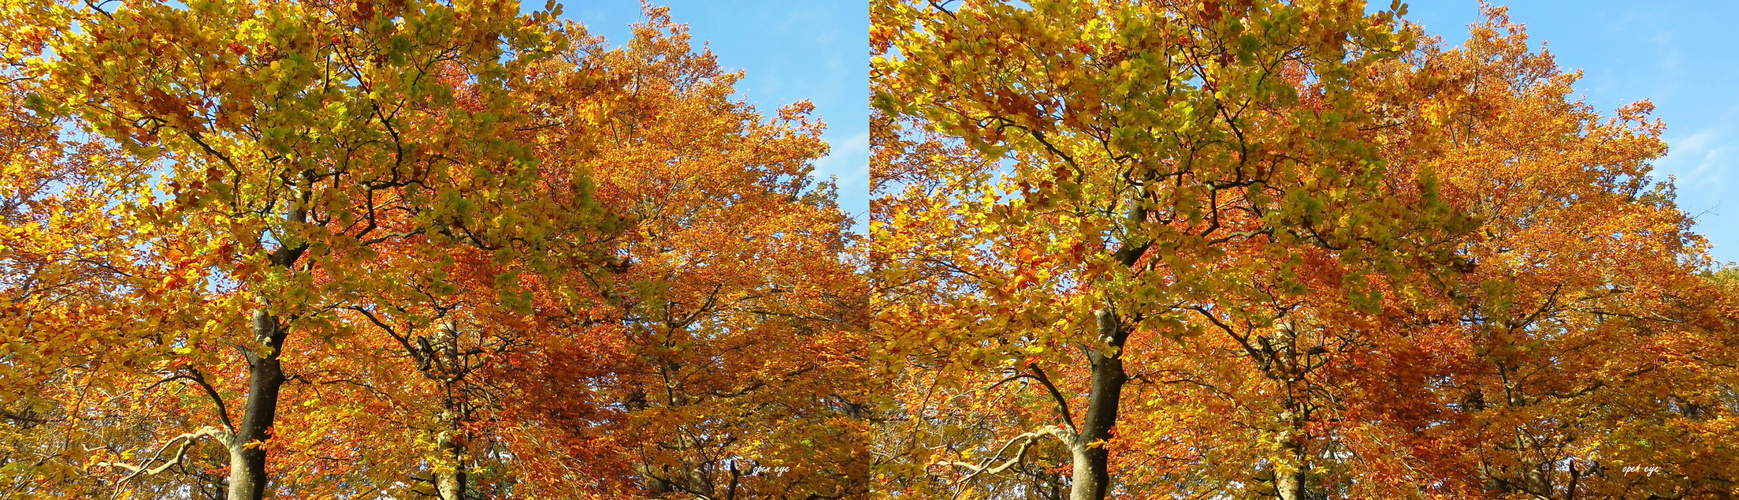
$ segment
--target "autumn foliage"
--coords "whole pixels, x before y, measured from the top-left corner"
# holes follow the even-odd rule
[[[1647,101],[1623,107],[1610,119],[1570,96],[1576,76],[1528,46],[1524,30],[1492,6],[1464,46],[1448,48],[1405,21],[1405,6],[1367,10],[1362,2],[1255,2],[989,1],[955,3],[872,1],[877,182],[869,248],[883,342],[908,362],[893,390],[899,405],[876,439],[888,471],[877,484],[896,496],[994,498],[1728,498],[1735,491],[1734,288],[1650,164],[1666,151]]]
[[[631,40],[614,47],[551,10],[522,14],[518,2],[216,2],[7,4],[5,226],[4,429],[0,484],[8,498],[481,498],[844,497],[867,492],[867,430],[875,369],[864,356],[866,287],[850,257],[849,220],[810,168],[828,149],[805,101],[765,116],[733,95],[738,77],[692,46],[684,27],[650,6]]]
[[[629,40],[604,40],[552,7],[531,12],[512,0],[0,2],[0,495],[9,498],[585,498],[736,499],[983,498],[1083,500],[1169,498],[1716,499],[1739,493],[1739,271],[1717,263],[1653,165],[1667,148],[1647,100],[1604,113],[1573,96],[1578,73],[1559,67],[1501,7],[1487,6],[1464,45],[1448,46],[1408,21],[1404,4],[1369,7],[1363,1],[871,0],[872,208],[863,227],[836,204],[837,187],[812,171],[829,149],[808,101],[758,111],[736,93],[738,80],[663,9],[649,5]]]

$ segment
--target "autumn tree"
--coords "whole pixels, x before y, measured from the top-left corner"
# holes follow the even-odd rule
[[[1733,380],[1732,293],[1700,275],[1710,265],[1705,242],[1691,231],[1692,219],[1675,205],[1671,181],[1652,177],[1650,163],[1665,153],[1661,122],[1648,119],[1653,106],[1646,101],[1621,107],[1611,119],[1569,96],[1579,74],[1560,70],[1549,53],[1530,49],[1525,31],[1500,8],[1489,7],[1464,46],[1448,50],[1428,45],[1414,60],[1415,71],[1445,84],[1425,98],[1408,134],[1444,134],[1447,144],[1431,161],[1444,180],[1444,198],[1482,222],[1459,243],[1464,271],[1453,284],[1463,303],[1438,320],[1453,327],[1433,332],[1434,355],[1396,373],[1431,373],[1419,381],[1429,389],[1410,410],[1379,409],[1372,415],[1429,430],[1407,446],[1451,442],[1454,453],[1419,453],[1421,468],[1486,496],[1528,495],[1535,498],[1720,496],[1733,494],[1733,478],[1723,465],[1735,451],[1727,445],[1731,430],[1708,424],[1734,412],[1728,388]]]
[[[811,177],[812,162],[827,150],[807,103],[797,103],[767,117],[733,97],[737,74],[724,71],[708,52],[692,50],[687,31],[662,9],[651,9],[631,40],[615,48],[572,23],[559,27],[570,49],[527,68],[528,78],[516,91],[533,117],[524,137],[544,166],[583,165],[592,197],[612,214],[611,230],[570,251],[605,263],[599,266],[567,266],[559,277],[545,277],[516,260],[498,261],[472,249],[454,248],[447,254],[457,265],[436,275],[427,273],[371,306],[354,310],[353,320],[385,333],[370,344],[376,364],[353,360],[315,378],[335,381],[308,418],[326,423],[357,420],[340,434],[311,434],[297,448],[322,451],[336,447],[393,466],[311,471],[304,482],[336,471],[360,484],[377,484],[394,469],[414,471],[403,492],[518,497],[557,496],[612,498],[844,498],[868,492],[864,432],[873,391],[861,313],[866,292],[849,257],[847,220],[834,204],[831,187]],[[507,274],[530,292],[521,311],[507,306],[491,284]],[[388,443],[404,435],[416,436],[421,450],[364,450],[356,443]],[[543,175],[553,193],[572,193],[559,170]],[[337,492],[314,485],[301,493]]]
[[[99,339],[88,335],[62,336],[58,329],[81,331],[102,327],[102,311],[112,305],[105,297],[128,284],[128,277],[141,269],[127,260],[135,254],[134,239],[110,207],[121,201],[112,187],[137,182],[144,177],[137,162],[107,142],[75,138],[65,129],[81,130],[74,124],[31,113],[23,105],[35,82],[14,75],[0,94],[0,142],[5,166],[0,177],[0,265],[0,347],[0,477],[0,492],[13,497],[95,486],[82,468],[92,456],[89,450],[69,443],[102,437],[135,439],[148,424],[139,418],[111,422],[137,425],[132,429],[91,429],[83,421],[100,417],[73,403],[81,399],[102,397],[108,386],[93,378],[84,356],[104,348]]]
[[[401,244],[431,257],[457,245],[530,259],[540,259],[553,229],[585,226],[601,216],[594,203],[557,207],[537,183],[538,161],[512,138],[523,121],[508,88],[521,67],[551,51],[544,14],[523,16],[514,1],[451,5],[437,3],[141,2],[116,7],[64,4],[10,6],[8,16],[26,19],[37,46],[25,69],[45,82],[26,104],[39,115],[71,117],[117,143],[150,169],[114,188],[132,198],[117,204],[141,254],[126,256],[154,268],[132,276],[105,299],[117,310],[91,330],[56,324],[43,333],[92,338],[128,349],[90,353],[104,365],[129,367],[141,383],[115,390],[135,395],[167,384],[184,385],[209,406],[185,432],[156,446],[103,458],[124,480],[167,470],[202,439],[213,439],[228,452],[228,498],[260,498],[265,492],[288,360],[295,360],[299,348],[352,332],[339,313],[395,276],[360,272],[384,245]],[[433,257],[416,265],[440,265]]]
[[[311,498],[351,496],[845,498],[868,493],[866,427],[877,392],[866,342],[866,295],[846,217],[834,203],[834,186],[813,178],[813,162],[828,150],[806,101],[765,116],[733,95],[740,74],[726,71],[660,8],[618,49],[550,12],[519,15],[518,3],[165,2],[108,7],[79,4],[8,6],[4,20],[23,48],[7,47],[25,82],[10,88],[12,133],[29,168],[8,170],[6,261],[43,265],[7,275],[8,308],[30,314],[5,323],[20,377],[7,379],[8,451],[10,485],[27,494]],[[35,292],[55,279],[62,292]]]
[[[1360,498],[1425,496],[1451,498],[1694,497],[1729,493],[1723,430],[1707,424],[1729,411],[1731,296],[1699,275],[1708,260],[1687,216],[1672,203],[1671,185],[1650,179],[1649,162],[1664,152],[1660,123],[1648,120],[1648,103],[1621,107],[1613,120],[1568,97],[1577,75],[1559,70],[1548,53],[1529,50],[1524,32],[1493,7],[1463,47],[1445,48],[1431,41],[1352,80],[1364,113],[1385,125],[1366,131],[1394,179],[1434,175],[1445,203],[1466,215],[1471,230],[1434,235],[1431,247],[1453,249],[1450,266],[1427,273],[1386,277],[1372,286],[1399,290],[1396,279],[1435,283],[1415,296],[1386,293],[1380,310],[1348,310],[1318,295],[1288,302],[1286,319],[1275,329],[1245,328],[1262,342],[1255,351],[1228,344],[1219,356],[1174,356],[1170,383],[1153,388],[1155,399],[1174,402],[1131,417],[1144,428],[1197,428],[1191,447],[1215,450],[1179,467],[1144,467],[1129,478],[1133,491],[1176,490],[1179,476],[1193,477],[1192,495],[1216,491],[1286,498]],[[1128,459],[1151,464],[1192,457],[1170,451],[1168,436],[1147,436]],[[1202,403],[1215,409],[1204,415],[1193,408]]]
[[[1148,361],[1164,339],[1186,339],[1210,332],[1228,334],[1246,350],[1259,350],[1257,338],[1215,324],[1235,321],[1272,329],[1278,320],[1265,305],[1308,294],[1330,295],[1353,309],[1377,309],[1384,295],[1371,279],[1434,264],[1444,258],[1412,244],[1409,236],[1456,225],[1456,214],[1435,197],[1427,176],[1401,179],[1408,196],[1385,182],[1385,164],[1361,132],[1379,124],[1360,112],[1348,80],[1368,66],[1395,57],[1410,46],[1389,11],[1366,14],[1361,3],[1213,2],[1164,5],[1117,2],[972,2],[957,9],[890,1],[873,4],[876,105],[904,130],[883,133],[883,148],[927,130],[961,147],[962,156],[897,153],[877,166],[905,175],[884,182],[872,237],[880,271],[889,283],[908,284],[884,315],[895,344],[919,351],[917,363],[963,385],[1022,379],[1050,410],[1012,420],[1023,426],[992,444],[941,444],[967,449],[932,459],[970,480],[1017,465],[1032,444],[1053,438],[1068,449],[1070,499],[1101,499],[1112,491],[1110,455],[1128,442],[1116,432],[1129,382],[1157,377]],[[1319,254],[1333,262],[1335,281],[1297,276]]]
[[[1623,107],[1613,120],[1568,97],[1576,75],[1562,71],[1495,8],[1463,48],[1445,49],[1381,12],[1353,29],[1298,28],[1331,39],[1280,44],[1273,57],[1261,50],[1293,23],[1334,19],[1297,5],[1187,4],[1140,22],[1137,14],[1162,7],[1060,2],[915,6],[890,2],[876,6],[878,117],[874,120],[878,198],[872,235],[888,346],[913,362],[899,381],[904,419],[884,427],[878,447],[893,492],[1023,498],[1103,498],[1105,477],[1120,474],[1114,493],[1137,497],[1361,498],[1374,497],[1682,498],[1731,495],[1726,417],[1732,413],[1732,291],[1706,274],[1706,249],[1672,199],[1671,185],[1649,177],[1649,163],[1665,150],[1646,103]],[[1108,420],[1124,430],[1084,442],[1081,436]],[[1263,95],[1263,81],[1287,90]]]
[[[613,323],[606,330],[616,350],[612,372],[579,388],[526,381],[526,376],[559,378],[599,362],[598,345],[550,343],[530,365],[542,370],[509,374],[546,420],[565,413],[566,399],[591,397],[616,410],[595,415],[592,422],[562,418],[553,428],[559,440],[576,443],[596,438],[596,426],[613,428],[640,494],[664,498],[846,498],[868,493],[865,432],[876,372],[866,356],[864,309],[868,294],[851,257],[849,220],[834,202],[833,185],[813,178],[813,162],[828,152],[809,102],[797,102],[767,116],[732,96],[741,74],[725,71],[710,52],[693,50],[686,27],[673,23],[665,9],[651,9],[632,40],[585,63],[548,66],[548,81],[561,82],[593,70],[618,80],[623,91],[593,119],[566,113],[539,134],[540,154],[550,159],[573,157],[576,144],[600,129],[593,166],[599,202],[626,220],[610,274],[599,277],[593,302]],[[561,92],[548,92],[550,109],[558,109]]]

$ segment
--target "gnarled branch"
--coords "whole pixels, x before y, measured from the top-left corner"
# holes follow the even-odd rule
[[[972,471],[955,484],[962,485],[980,475],[997,474],[1023,462],[1025,455],[1032,445],[1046,436],[1054,437],[1066,445],[1073,444],[1074,434],[1068,430],[1053,426],[1047,426],[1038,430],[1018,435],[1005,444],[989,457],[978,463],[951,461],[939,461],[935,465],[959,467]],[[1018,446],[1013,456],[1005,460],[1001,458],[1012,447]]]
[[[121,480],[122,484],[141,475],[157,475],[183,462],[186,452],[201,437],[213,437],[228,446],[229,436],[225,431],[212,427],[207,426],[192,432],[179,435],[170,439],[149,459],[139,465],[111,462],[102,462],[95,465],[102,467],[113,467],[125,469],[132,472]],[[181,445],[176,448],[173,459],[165,460],[162,456],[179,440]],[[154,467],[150,465],[159,461],[164,462]]]

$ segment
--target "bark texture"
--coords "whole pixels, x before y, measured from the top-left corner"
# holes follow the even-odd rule
[[[1105,444],[1112,436],[1121,401],[1121,392],[1128,379],[1123,367],[1121,356],[1128,332],[1113,310],[1101,309],[1095,312],[1102,347],[1088,351],[1091,368],[1091,383],[1087,406],[1079,431],[1070,444],[1073,466],[1070,500],[1101,500],[1106,497],[1110,486],[1108,451]]]
[[[262,308],[254,312],[252,327],[255,339],[261,346],[259,351],[243,348],[249,367],[250,383],[243,418],[228,444],[231,470],[227,498],[231,500],[259,500],[263,498],[267,484],[266,465],[267,451],[262,445],[271,435],[275,420],[280,390],[286,379],[279,359],[287,333],[278,320]]]

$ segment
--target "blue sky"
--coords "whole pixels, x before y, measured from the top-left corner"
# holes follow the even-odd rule
[[[772,114],[780,106],[808,98],[816,105],[815,116],[828,125],[824,137],[831,145],[830,155],[816,162],[816,176],[837,176],[841,208],[861,221],[867,220],[868,168],[868,6],[864,0],[790,1],[756,0],[655,0],[654,5],[669,5],[673,21],[688,24],[697,50],[706,42],[725,68],[745,70],[746,75],[737,86],[738,92],[764,114]],[[609,43],[618,45],[631,36],[630,25],[642,19],[639,0],[564,2],[564,17],[585,23],[592,33],[604,35]],[[541,8],[542,2],[527,0],[527,8]]]
[[[1699,220],[1697,229],[1714,243],[1713,256],[1719,261],[1739,261],[1739,195],[1739,118],[1739,57],[1731,30],[1739,24],[1739,2],[1678,0],[1518,0],[1509,4],[1511,21],[1525,24],[1533,46],[1543,41],[1562,68],[1584,70],[1584,78],[1574,87],[1587,101],[1608,116],[1620,105],[1648,98],[1656,105],[1656,116],[1664,120],[1670,153],[1655,163],[1655,177],[1674,176],[1679,206]],[[1425,25],[1428,32],[1458,46],[1467,37],[1466,26],[1479,20],[1479,6],[1475,0],[1412,0],[1407,18]]]

